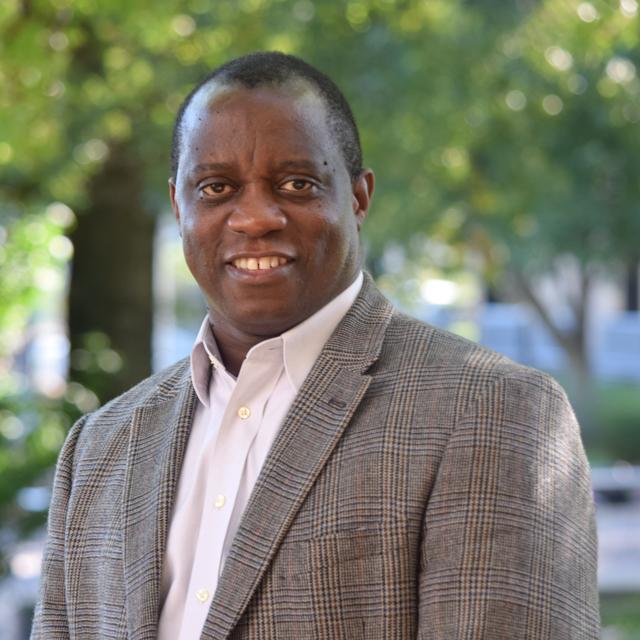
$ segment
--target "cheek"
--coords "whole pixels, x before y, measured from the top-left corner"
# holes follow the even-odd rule
[[[347,213],[334,202],[328,204],[320,205],[305,210],[295,217],[300,222],[300,226],[295,230],[297,234],[306,238],[308,242],[319,244],[328,244],[337,245],[342,241],[347,242],[350,235]]]
[[[316,244],[323,257],[329,257],[340,261],[351,253],[354,245],[354,240],[357,240],[357,231],[355,225],[355,221],[350,221],[346,216],[334,216],[330,218],[325,217],[316,227],[313,233],[313,237]]]
[[[211,273],[216,263],[215,259],[217,254],[214,233],[201,224],[199,225],[191,223],[182,226],[182,243],[185,259],[190,270],[196,277]]]

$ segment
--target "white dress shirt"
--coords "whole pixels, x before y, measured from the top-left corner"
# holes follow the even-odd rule
[[[263,341],[251,348],[242,364],[237,379],[227,372],[220,359],[208,317],[203,322],[191,354],[192,381],[199,400],[181,471],[169,530],[161,583],[161,610],[158,633],[158,640],[197,640],[200,636],[216,586],[241,518],[270,447],[297,393],[325,344],[358,295],[364,278],[361,273],[348,288],[308,319],[278,337]]]

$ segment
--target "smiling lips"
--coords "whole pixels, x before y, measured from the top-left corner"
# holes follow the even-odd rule
[[[287,258],[280,256],[263,256],[258,258],[250,257],[242,257],[231,260],[231,263],[235,268],[249,271],[268,270],[282,266],[290,262]]]

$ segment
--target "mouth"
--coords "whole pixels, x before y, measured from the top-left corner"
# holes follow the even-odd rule
[[[231,260],[230,264],[237,269],[243,271],[257,272],[262,271],[269,271],[284,266],[290,262],[291,260],[285,257],[273,255],[268,256],[254,257],[239,257]]]
[[[246,284],[263,285],[272,284],[276,282],[280,282],[282,278],[288,276],[294,261],[290,256],[271,254],[265,255],[245,255],[233,256],[227,263],[227,268],[231,276]]]

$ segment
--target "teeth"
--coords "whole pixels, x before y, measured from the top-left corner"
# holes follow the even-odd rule
[[[233,260],[232,264],[237,268],[247,270],[266,270],[280,266],[281,266],[287,263],[287,259],[279,256],[266,256],[258,258],[240,258]]]

